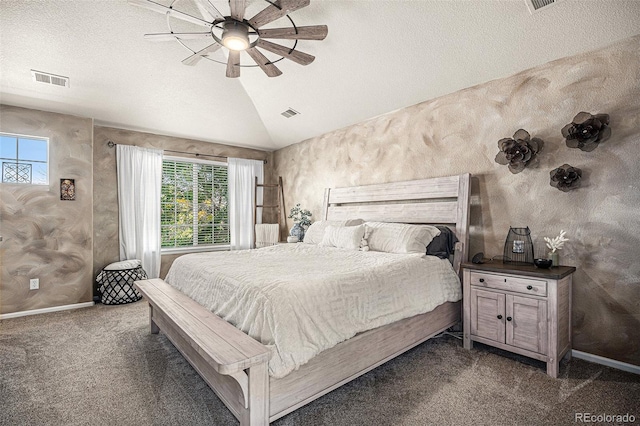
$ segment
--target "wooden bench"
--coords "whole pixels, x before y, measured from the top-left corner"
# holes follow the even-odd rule
[[[221,319],[190,298],[160,279],[135,281],[135,286],[149,304],[151,333],[158,333],[161,329],[168,338],[230,409],[243,425],[267,425],[269,421],[269,391],[268,362],[271,355],[270,350],[232,325]]]

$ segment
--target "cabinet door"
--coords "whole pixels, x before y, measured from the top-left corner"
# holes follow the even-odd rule
[[[505,296],[504,294],[481,290],[472,287],[470,292],[471,316],[471,334],[501,343],[505,343]]]
[[[547,302],[542,300],[512,295],[506,295],[506,343],[510,345],[542,354],[546,355],[548,351],[547,330],[548,330],[547,317]]]

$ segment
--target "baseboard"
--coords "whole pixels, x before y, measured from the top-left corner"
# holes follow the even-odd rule
[[[592,354],[576,350],[572,350],[572,356],[576,358],[582,359],[587,361],[603,365],[624,371],[629,372],[640,375],[640,366],[635,365]]]
[[[4,314],[0,314],[0,320],[19,317],[60,311],[67,310],[89,307],[94,306],[95,302],[85,302],[81,303],[66,305],[38,309],[23,311],[16,312]]]

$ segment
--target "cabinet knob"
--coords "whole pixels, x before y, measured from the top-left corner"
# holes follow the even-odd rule
[[[526,288],[529,290],[532,290],[533,289],[532,285],[528,285]]]
[[[497,315],[498,320],[499,319],[502,319],[504,317],[501,315]]]
[[[505,319],[507,319],[507,321],[512,321],[512,317],[509,316]]]
[[[483,283],[481,282],[485,282],[484,278],[480,278],[479,281],[479,282]]]

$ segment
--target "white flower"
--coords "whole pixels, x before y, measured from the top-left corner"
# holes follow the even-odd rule
[[[552,250],[552,253],[556,252],[556,250],[560,250],[563,246],[566,241],[569,241],[569,239],[565,238],[566,231],[560,230],[560,235],[552,239],[545,237],[544,238],[547,247]]]

